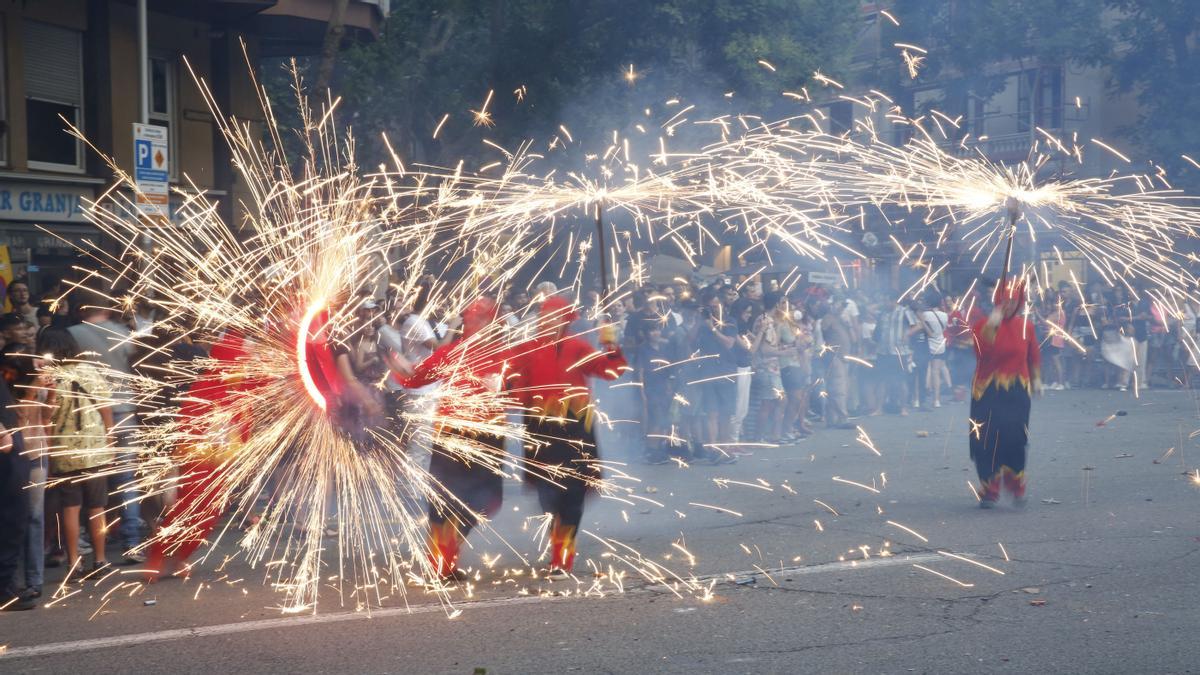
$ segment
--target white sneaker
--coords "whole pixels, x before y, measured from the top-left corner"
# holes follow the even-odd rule
[[[933,403],[933,407],[935,408],[939,408],[941,407],[941,403],[940,401],[936,401]]]

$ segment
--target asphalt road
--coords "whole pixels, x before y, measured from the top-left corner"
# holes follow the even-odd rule
[[[451,620],[436,598],[417,587],[370,612],[343,605],[332,591],[323,595],[318,615],[281,616],[278,595],[261,585],[262,573],[232,565],[127,595],[91,587],[46,609],[0,615],[0,672],[320,672],[474,673],[649,672],[1191,672],[1200,670],[1200,518],[1200,446],[1188,435],[1200,425],[1191,393],[1153,390],[1136,399],[1126,392],[1050,392],[1033,407],[1029,506],[980,511],[967,483],[975,478],[966,455],[966,404],[958,403],[928,414],[859,420],[881,457],[874,454],[849,431],[825,431],[795,447],[757,450],[755,456],[726,467],[635,466],[639,493],[663,503],[662,508],[605,501],[593,504],[584,524],[590,532],[620,540],[676,572],[712,576],[713,598],[705,599],[627,575],[621,592],[588,576],[556,582],[503,575],[536,548],[521,522],[535,506],[533,497],[513,488],[492,534],[464,559],[474,567],[483,553],[508,556],[455,597],[461,614]],[[584,535],[580,555],[600,562],[603,546]],[[671,542],[679,542],[696,557],[693,565]]]

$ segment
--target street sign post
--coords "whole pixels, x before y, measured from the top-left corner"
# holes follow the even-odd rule
[[[167,131],[165,127],[146,124],[134,123],[134,177],[138,192],[136,200],[138,210],[144,215],[169,217],[169,161]]]

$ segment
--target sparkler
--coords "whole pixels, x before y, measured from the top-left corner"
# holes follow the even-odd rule
[[[132,201],[113,190],[89,212],[95,224],[124,247],[115,255],[90,250],[97,269],[82,284],[101,291],[128,284],[123,296],[109,295],[114,307],[135,299],[149,303],[163,315],[154,328],[211,345],[232,334],[245,340],[251,358],[186,362],[168,358],[152,372],[131,377],[108,372],[152,421],[137,430],[137,451],[130,461],[103,468],[105,473],[136,472],[139,491],[149,497],[183,485],[201,493],[146,545],[164,544],[169,555],[178,542],[205,537],[200,527],[214,509],[233,516],[214,536],[213,546],[230,537],[251,565],[266,570],[289,612],[316,610],[324,566],[336,564],[343,603],[378,604],[385,595],[403,594],[408,581],[435,578],[424,539],[423,501],[457,510],[408,446],[436,424],[443,451],[509,476],[523,472],[551,482],[576,471],[494,455],[473,438],[476,433],[516,437],[523,442],[539,442],[487,415],[511,405],[505,396],[445,390],[441,414],[392,412],[386,419],[347,418],[349,402],[322,361],[332,344],[351,348],[369,326],[358,318],[364,300],[398,268],[408,275],[390,283],[396,296],[411,297],[426,266],[466,260],[458,250],[471,250],[472,273],[457,279],[437,278],[437,310],[450,317],[480,293],[498,293],[539,248],[532,227],[513,223],[507,214],[476,219],[479,203],[462,193],[454,177],[359,177],[353,164],[352,141],[339,145],[328,110],[316,114],[300,99],[308,150],[295,169],[279,151],[263,149],[249,128],[220,122],[250,192],[247,233],[221,222],[204,196],[188,198],[180,212],[187,225],[180,228],[135,216]],[[161,403],[163,387],[195,384],[211,374],[246,385],[195,415],[181,414],[188,396]],[[493,355],[505,342],[500,322],[477,336],[479,359]],[[188,471],[175,478],[170,469],[197,463],[212,467],[201,484]],[[60,395],[69,396],[70,368],[49,368]],[[335,555],[326,557],[326,521],[337,514]],[[617,479],[587,478],[603,496],[619,493]],[[170,348],[133,336],[130,341],[162,358]],[[227,430],[245,425],[248,433],[231,444]],[[139,245],[147,235],[156,242],[149,255]],[[621,559],[650,572],[638,556]],[[396,255],[405,255],[401,269],[388,264]],[[684,577],[680,589],[700,591]],[[279,134],[264,105],[275,142]],[[444,600],[448,588],[434,586]]]

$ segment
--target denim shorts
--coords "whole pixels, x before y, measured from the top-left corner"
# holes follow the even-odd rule
[[[782,394],[784,390],[780,372],[775,372],[763,370],[754,372],[751,383],[751,396],[752,400],[773,400],[779,398]]]
[[[787,392],[801,391],[811,385],[811,370],[798,366],[789,366],[783,368],[780,373],[783,389]]]

